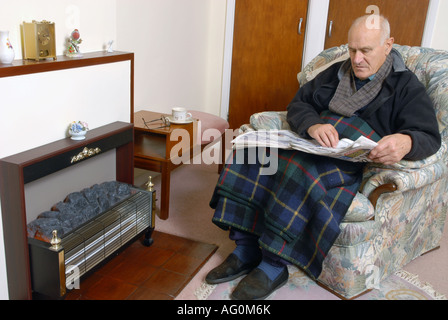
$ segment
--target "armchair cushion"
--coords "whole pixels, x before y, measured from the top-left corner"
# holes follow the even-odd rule
[[[356,223],[346,222],[342,222],[339,226],[341,230],[340,236],[335,241],[334,245],[343,246],[355,246],[362,243],[373,239],[376,235],[380,227],[380,223],[374,220],[360,222]]]
[[[367,221],[373,218],[375,214],[375,209],[370,200],[363,194],[358,191],[342,222],[362,222]]]

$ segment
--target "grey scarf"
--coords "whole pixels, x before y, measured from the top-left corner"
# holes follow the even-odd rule
[[[346,60],[342,65],[340,71],[343,75],[337,88],[335,94],[330,102],[329,107],[330,111],[340,114],[347,117],[350,117],[354,115],[356,111],[362,108],[372,101],[379,93],[382,87],[384,81],[391,71],[393,64],[393,55],[389,54],[385,61],[376,74],[374,78],[357,91],[356,88],[353,77],[353,73],[350,59]]]

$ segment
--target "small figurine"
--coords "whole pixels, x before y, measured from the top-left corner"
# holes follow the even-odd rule
[[[110,40],[107,44],[107,52],[110,53],[114,52],[113,48],[112,50],[112,45],[114,41],[112,40]]]
[[[79,49],[79,44],[83,43],[81,37],[80,39],[80,34],[78,29],[73,29],[75,30],[71,33],[71,37],[68,40],[69,45],[68,50],[66,53],[67,58],[68,57],[81,57],[83,56]]]

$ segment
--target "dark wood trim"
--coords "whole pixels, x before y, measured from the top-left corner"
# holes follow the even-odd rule
[[[23,300],[32,298],[26,219],[25,195],[24,190],[26,182],[32,181],[62,169],[75,165],[80,162],[71,163],[71,156],[77,155],[85,147],[91,147],[102,146],[102,153],[115,148],[116,154],[117,181],[133,184],[133,139],[134,135],[133,124],[121,122],[115,122],[89,131],[85,140],[75,141],[68,138],[62,139],[33,149],[0,159],[0,190],[6,263],[9,294],[10,300]],[[53,161],[58,158],[58,162]]]
[[[342,300],[354,300],[367,293],[371,291],[373,290],[371,289],[367,289],[354,296],[350,298],[347,298],[335,291],[325,284],[319,281],[315,282],[321,287],[337,297]]]
[[[130,122],[133,123],[134,123],[134,55],[132,52],[131,65],[131,74],[130,85],[131,85],[130,92],[131,98],[130,105],[131,103],[130,110]]]
[[[374,190],[371,193],[368,198],[369,200],[372,204],[375,209],[376,207],[376,205],[379,198],[383,193],[387,193],[396,191],[398,187],[393,183],[388,183],[379,186]]]
[[[31,299],[31,294],[29,266],[29,259],[26,235],[26,217],[24,188],[21,182],[22,178],[20,166],[8,163],[0,163],[0,188],[2,215],[3,230],[5,253],[5,260],[9,299],[22,300]]]
[[[0,77],[7,77],[30,74],[76,68],[97,65],[131,60],[131,64],[133,64],[134,57],[134,53],[121,52],[117,51],[112,53],[108,53],[104,51],[96,52],[84,53],[84,56],[80,58],[69,58],[65,56],[57,56],[57,60],[50,59],[37,61],[31,60],[14,60],[11,65],[6,65],[0,64]]]
[[[127,183],[133,185],[134,183],[134,142],[130,143],[124,144],[116,148],[116,180],[122,182]],[[133,142],[133,136],[132,139]]]

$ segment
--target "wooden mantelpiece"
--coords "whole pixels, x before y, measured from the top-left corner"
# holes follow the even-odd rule
[[[122,182],[133,184],[133,152],[134,148],[133,139],[133,124],[121,122],[116,122],[89,131],[85,140],[77,141],[66,138],[14,155],[0,159],[0,189],[6,262],[9,293],[9,298],[13,300],[31,299],[32,295],[26,223],[25,184],[32,181],[95,157],[96,154],[77,162],[71,162],[72,158],[80,153],[85,149],[101,148],[100,154],[112,149],[116,149],[116,180]]]
[[[132,63],[134,58],[134,53],[120,52],[118,51],[110,53],[100,51],[98,52],[84,53],[82,58],[69,58],[63,55],[57,56],[57,60],[50,59],[37,61],[31,60],[14,60],[11,65],[0,64],[0,77],[4,77],[13,76],[36,73],[66,69],[89,66],[93,65],[131,60]]]

